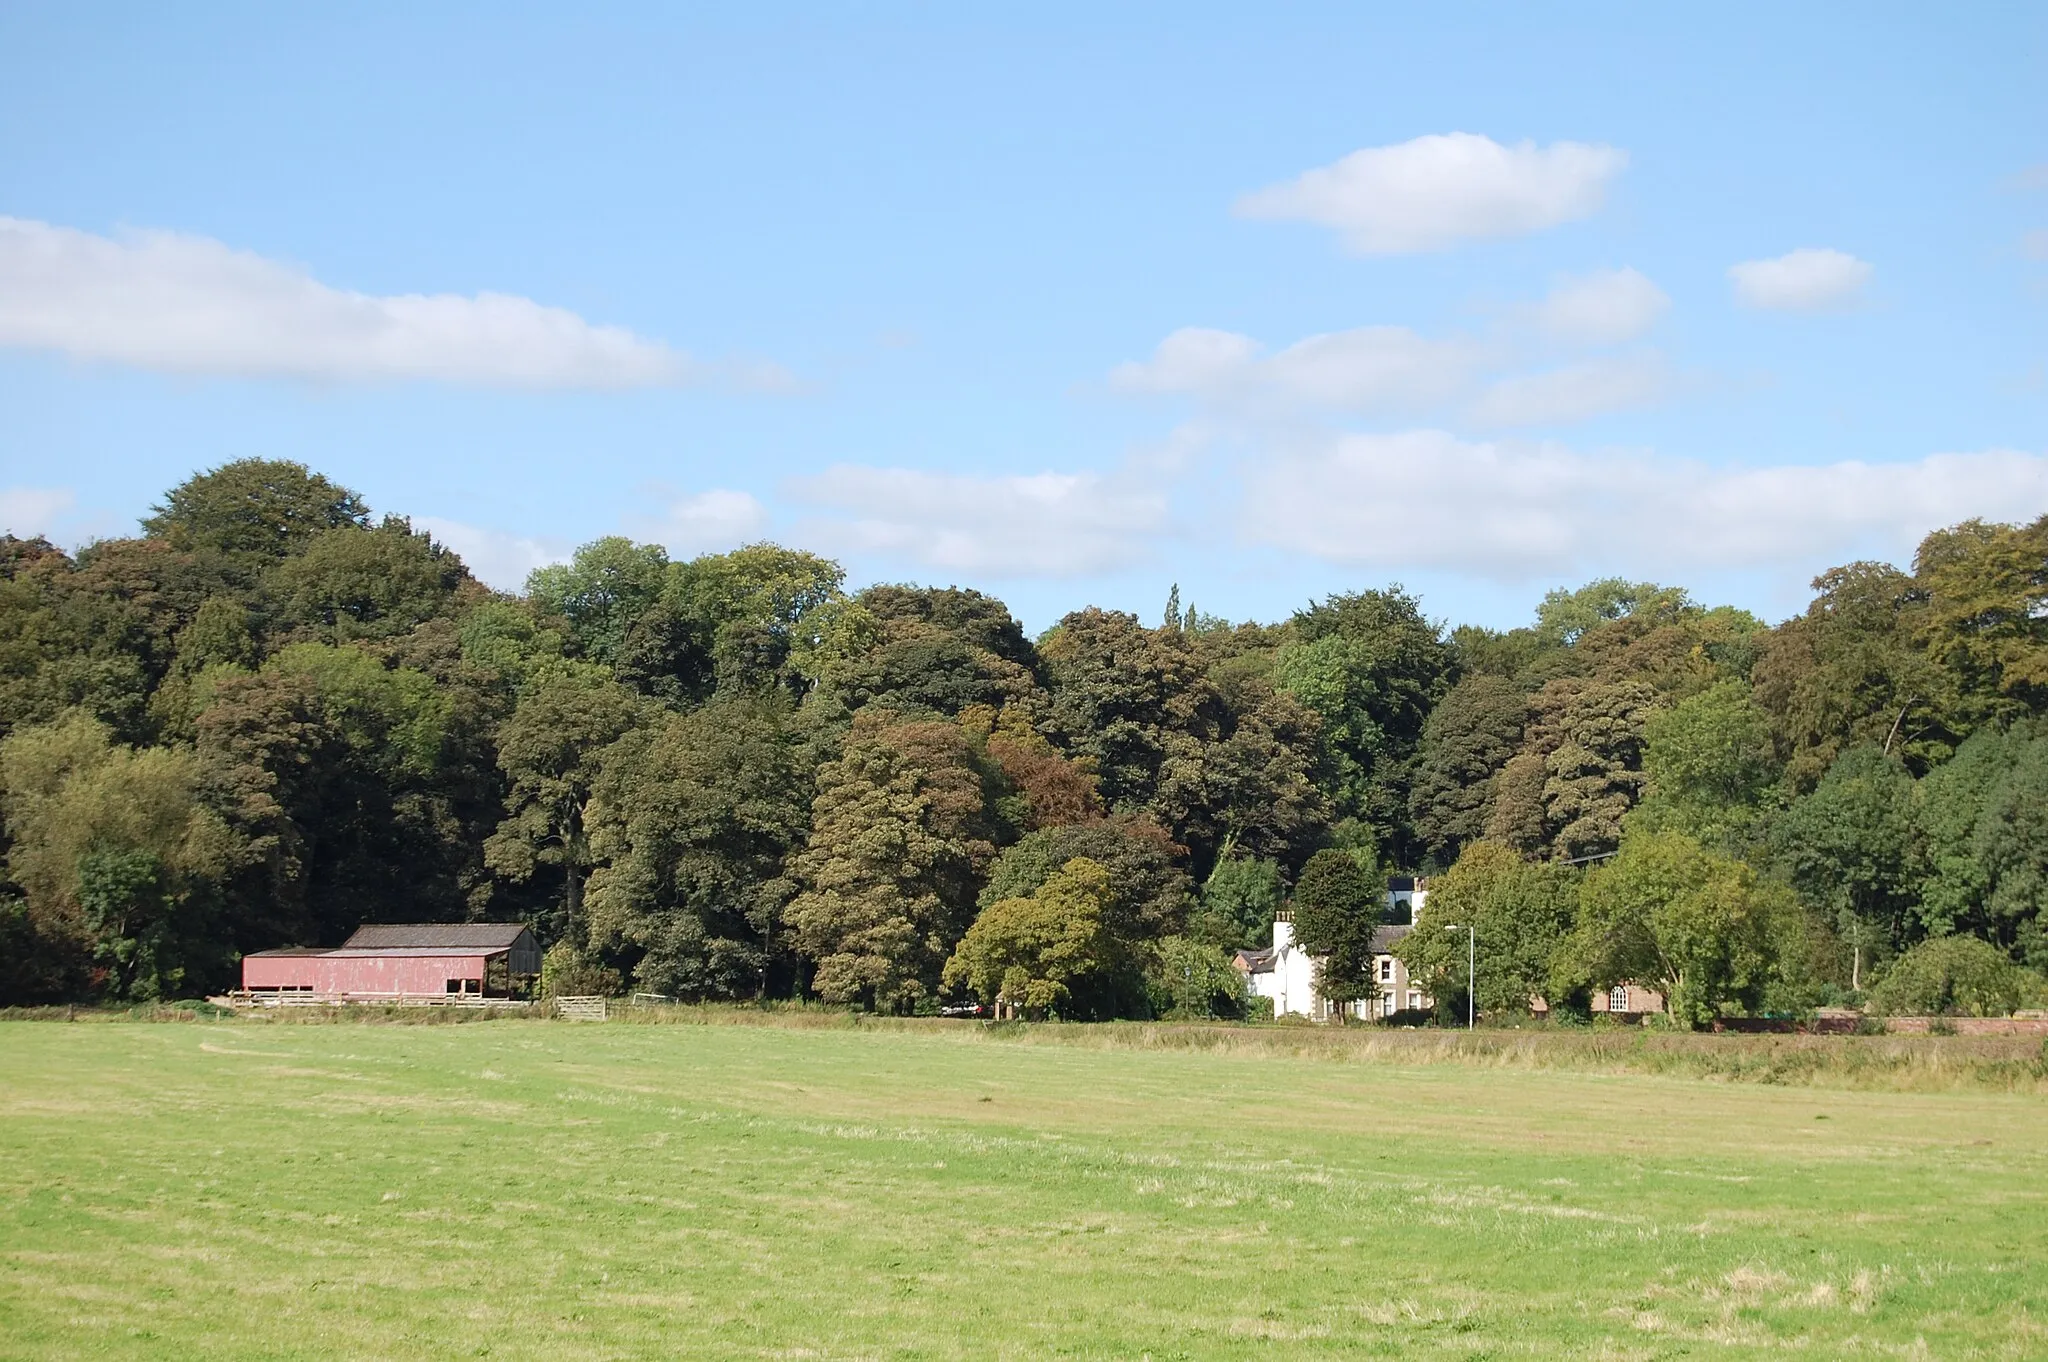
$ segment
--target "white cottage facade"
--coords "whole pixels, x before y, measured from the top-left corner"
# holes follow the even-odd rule
[[[1291,913],[1284,909],[1276,915],[1270,948],[1237,951],[1234,964],[1245,974],[1252,995],[1270,1000],[1274,1017],[1300,1016],[1316,1020],[1336,1020],[1339,1005],[1321,997],[1316,989],[1317,961],[1294,942]],[[1414,913],[1422,907],[1427,895],[1426,881],[1405,877],[1390,879],[1387,897],[1388,914],[1397,922],[1376,929],[1373,937],[1370,976],[1376,991],[1342,1009],[1354,1020],[1382,1020],[1404,1011],[1419,1011],[1432,1006],[1433,1000],[1409,979],[1405,965],[1394,954],[1395,945],[1411,930]]]

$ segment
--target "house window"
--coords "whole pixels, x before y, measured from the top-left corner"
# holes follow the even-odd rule
[[[1382,1002],[1383,1010],[1383,1016],[1391,1016],[1398,1008],[1398,1002],[1396,992],[1388,991],[1383,996]]]
[[[1615,1013],[1624,1013],[1629,1012],[1628,987],[1624,984],[1612,987],[1609,996],[1609,1011]]]
[[[1420,1010],[1422,1006],[1422,996],[1420,992],[1411,990],[1408,995],[1408,1006],[1410,1010]]]
[[[1382,982],[1390,982],[1394,976],[1394,960],[1390,957],[1382,957],[1379,963],[1379,977]]]
[[[480,992],[481,981],[474,979],[461,979],[451,978],[446,980],[446,992],[450,994],[468,994]]]

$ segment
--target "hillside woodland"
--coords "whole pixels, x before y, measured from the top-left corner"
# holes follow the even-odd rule
[[[1775,626],[1672,587],[1608,579],[1549,593],[1521,629],[1445,628],[1398,586],[1331,596],[1275,624],[1229,623],[1171,597],[1157,621],[1089,606],[1031,639],[1000,601],[972,590],[884,584],[849,593],[837,563],[768,543],[678,562],[655,546],[602,538],[509,596],[481,586],[447,547],[300,464],[244,460],[169,490],[135,536],[64,553],[42,539],[0,538],[0,780],[7,882],[0,886],[0,1001],[164,999],[232,986],[242,951],[338,941],[361,922],[490,919],[533,923],[556,987],[625,987],[683,998],[806,998],[902,1013],[973,997],[1065,1017],[1230,1014],[1244,1006],[1228,951],[1261,941],[1290,895],[1338,990],[1356,986],[1386,871],[1434,874],[1426,927],[1475,926],[1481,1010],[1510,1015],[1540,996],[1567,1016],[1622,979],[1660,986],[1684,1023],[1855,999],[1890,1010],[2003,1011],[2037,1000],[2048,950],[2048,525],[1961,524],[1927,536],[1909,570],[1863,561],[1822,573],[1805,613]],[[1403,945],[1446,1009],[1463,1010],[1464,935],[1419,929]]]

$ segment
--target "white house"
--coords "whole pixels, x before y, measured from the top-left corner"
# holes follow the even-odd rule
[[[1272,1001],[1274,1016],[1298,1015],[1324,1021],[1337,1016],[1337,1005],[1321,998],[1315,989],[1317,961],[1294,943],[1291,913],[1284,909],[1276,914],[1271,948],[1237,951],[1234,963],[1246,976],[1252,994]],[[1402,1010],[1418,1010],[1432,1006],[1432,999],[1411,984],[1404,964],[1393,954],[1394,946],[1411,928],[1414,912],[1421,908],[1427,896],[1426,881],[1405,877],[1391,878],[1386,902],[1394,924],[1377,928],[1372,939],[1371,977],[1377,988],[1375,994],[1348,1005],[1349,1016],[1365,1020],[1380,1020]]]

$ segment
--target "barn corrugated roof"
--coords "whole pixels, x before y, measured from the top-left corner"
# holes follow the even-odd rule
[[[359,927],[340,949],[344,951],[451,950],[459,951],[482,950],[496,951],[511,948],[528,929],[521,923],[468,923],[464,924],[378,924]]]

